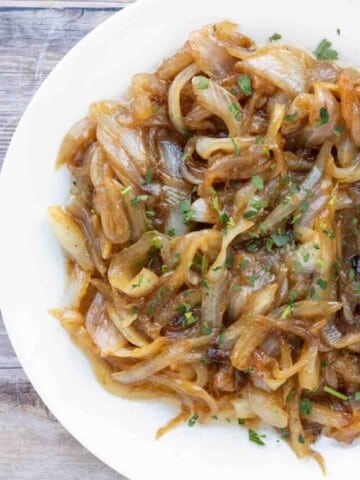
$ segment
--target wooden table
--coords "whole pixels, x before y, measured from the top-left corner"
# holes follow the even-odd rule
[[[0,169],[10,140],[16,126],[25,108],[35,92],[47,75],[70,48],[90,30],[121,8],[134,0],[120,1],[80,1],[63,0],[59,1],[0,0]],[[9,342],[0,313],[0,480],[103,480],[124,479],[94,457],[64,430],[41,401],[26,377]]]

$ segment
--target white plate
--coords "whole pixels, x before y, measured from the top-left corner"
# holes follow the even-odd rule
[[[161,402],[130,401],[110,395],[97,382],[86,359],[70,341],[68,335],[46,310],[61,303],[64,281],[64,266],[62,254],[48,227],[46,209],[48,205],[63,202],[68,192],[69,180],[65,172],[55,173],[54,164],[60,141],[68,128],[87,111],[88,104],[95,100],[117,96],[125,90],[133,73],[152,70],[161,60],[180,46],[191,30],[208,22],[231,19],[239,22],[243,31],[262,43],[274,32],[280,32],[286,41],[313,49],[323,37],[330,38],[345,64],[358,61],[360,2],[340,0],[246,0],[144,0],[111,17],[87,36],[60,62],[41,87],[23,116],[10,146],[1,177],[0,200],[1,215],[0,282],[1,306],[6,326],[16,352],[29,378],[46,404],[63,425],[84,445],[107,464],[133,480],[172,480],[204,478],[210,480],[242,478],[245,473],[253,478],[288,479],[290,468],[292,480],[323,478],[318,467],[311,459],[299,461],[283,442],[277,442],[275,436],[268,434],[265,448],[249,443],[245,430],[236,425],[180,426],[158,441],[154,439],[154,432],[174,414],[175,408]],[[346,447],[323,438],[315,447],[326,456],[329,480],[350,477],[358,470],[359,443]],[[341,36],[336,35],[336,28],[341,28]]]

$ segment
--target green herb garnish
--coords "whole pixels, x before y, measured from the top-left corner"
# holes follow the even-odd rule
[[[208,78],[203,76],[199,76],[198,79],[197,88],[201,90],[208,89],[209,85],[209,80]]]
[[[338,125],[333,131],[333,135],[337,137],[340,137],[343,133],[345,129],[344,125]]]
[[[139,195],[135,197],[130,201],[131,206],[137,207],[139,206],[141,202],[146,202],[148,198],[148,195]]]
[[[241,118],[241,111],[238,104],[234,102],[233,102],[231,103],[230,103],[228,108],[229,108],[230,113],[233,115],[234,119],[238,122],[240,122]]]
[[[286,116],[284,118],[285,122],[291,122],[295,120],[298,114],[297,112],[293,112],[295,113],[284,115]]]
[[[313,52],[317,59],[320,60],[334,60],[338,59],[338,54],[335,50],[331,49],[332,44],[329,40],[325,39],[323,39],[318,45],[314,52]]]
[[[183,220],[184,224],[188,224],[194,214],[194,211],[191,204],[190,200],[186,199],[182,199],[180,203],[180,210],[183,215]]]
[[[341,400],[346,401],[348,400],[348,396],[328,386],[324,386],[324,392],[329,394]]]
[[[277,247],[281,247],[284,246],[289,243],[291,239],[289,235],[283,234],[285,235],[274,234],[272,236],[271,234],[271,238]]]
[[[234,147],[234,149],[235,155],[239,156],[240,154],[240,148],[234,137],[230,136],[231,141]]]
[[[193,427],[196,423],[199,417],[199,415],[195,413],[196,414],[193,414],[191,418],[188,421],[188,425],[189,427]]]
[[[257,188],[259,190],[263,190],[264,188],[264,183],[262,177],[258,175],[254,175],[253,177],[252,175],[252,182],[256,189]]]
[[[249,441],[250,441],[257,444],[257,445],[264,446],[265,444],[261,439],[257,432],[251,429],[249,429],[248,432],[249,437]]]
[[[279,40],[282,38],[282,35],[278,33],[275,33],[269,37],[269,41],[271,42]]]
[[[249,96],[251,95],[253,91],[252,88],[251,77],[248,75],[243,75],[238,78],[237,82],[241,90],[244,94],[245,96]]]
[[[319,126],[327,124],[329,121],[329,114],[328,110],[324,107],[321,107],[319,113],[319,119],[318,124]]]
[[[312,404],[311,400],[307,398],[303,398],[300,402],[300,411],[302,414],[309,415],[312,413]]]

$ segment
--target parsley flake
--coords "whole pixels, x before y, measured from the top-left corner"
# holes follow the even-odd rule
[[[331,49],[332,44],[329,40],[325,39],[323,39],[318,45],[314,52],[313,52],[317,59],[320,60],[334,60],[338,59],[338,54],[335,50]]]
[[[279,40],[282,38],[282,35],[278,33],[275,33],[269,37],[269,41],[271,42]]]
[[[230,113],[233,115],[234,119],[238,122],[240,122],[241,118],[241,111],[238,104],[235,102],[231,102],[233,103],[230,103],[228,108],[229,108]]]
[[[285,234],[284,235],[274,234],[270,236],[272,237],[271,238],[277,247],[281,247],[284,246],[290,242],[290,236]]]
[[[146,202],[148,198],[148,195],[139,195],[135,197],[130,201],[131,206],[137,207],[139,206],[141,202]]]
[[[329,394],[341,400],[346,401],[348,400],[348,396],[328,386],[324,386],[324,392]]]
[[[250,441],[257,444],[257,445],[264,446],[265,444],[260,437],[257,432],[251,429],[249,429],[248,432],[249,437],[249,441]]]
[[[186,199],[182,199],[180,203],[180,210],[183,215],[183,220],[184,224],[188,224],[194,214],[194,211],[191,204],[190,200]]]
[[[257,188],[259,190],[263,190],[264,188],[264,183],[262,177],[258,175],[254,175],[253,177],[252,175],[252,182],[256,189]]]
[[[197,88],[201,90],[203,90],[208,89],[209,85],[209,80],[208,78],[203,76],[199,76],[198,79]]]
[[[324,107],[321,107],[319,113],[319,118],[318,125],[321,126],[327,124],[329,121],[329,114],[328,110]]]
[[[303,398],[300,402],[300,412],[305,415],[310,415],[312,412],[312,404],[311,400],[307,398]]]
[[[191,418],[188,421],[188,425],[189,427],[193,427],[196,423],[199,417],[199,415],[195,413],[196,414],[193,414]]]
[[[237,82],[241,90],[245,96],[250,96],[253,92],[252,88],[251,77],[248,75],[243,75],[238,78]]]

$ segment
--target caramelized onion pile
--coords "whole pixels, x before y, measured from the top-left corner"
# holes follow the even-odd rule
[[[324,39],[313,54],[275,42],[259,47],[231,22],[222,22],[191,33],[183,48],[162,63],[156,72],[133,76],[128,101],[108,100],[91,104],[88,116],[70,129],[61,146],[57,166],[66,165],[73,177],[70,199],[63,209],[55,205],[48,210],[54,231],[67,256],[69,276],[63,308],[53,311],[75,340],[91,357],[99,378],[110,390],[135,395],[173,396],[180,401],[181,411],[159,434],[185,419],[191,425],[224,419],[239,421],[249,429],[249,439],[261,445],[267,442],[254,431],[262,422],[275,428],[301,458],[310,454],[321,463],[321,457],[310,448],[320,433],[349,444],[360,435],[360,72],[335,65],[336,53]]]

